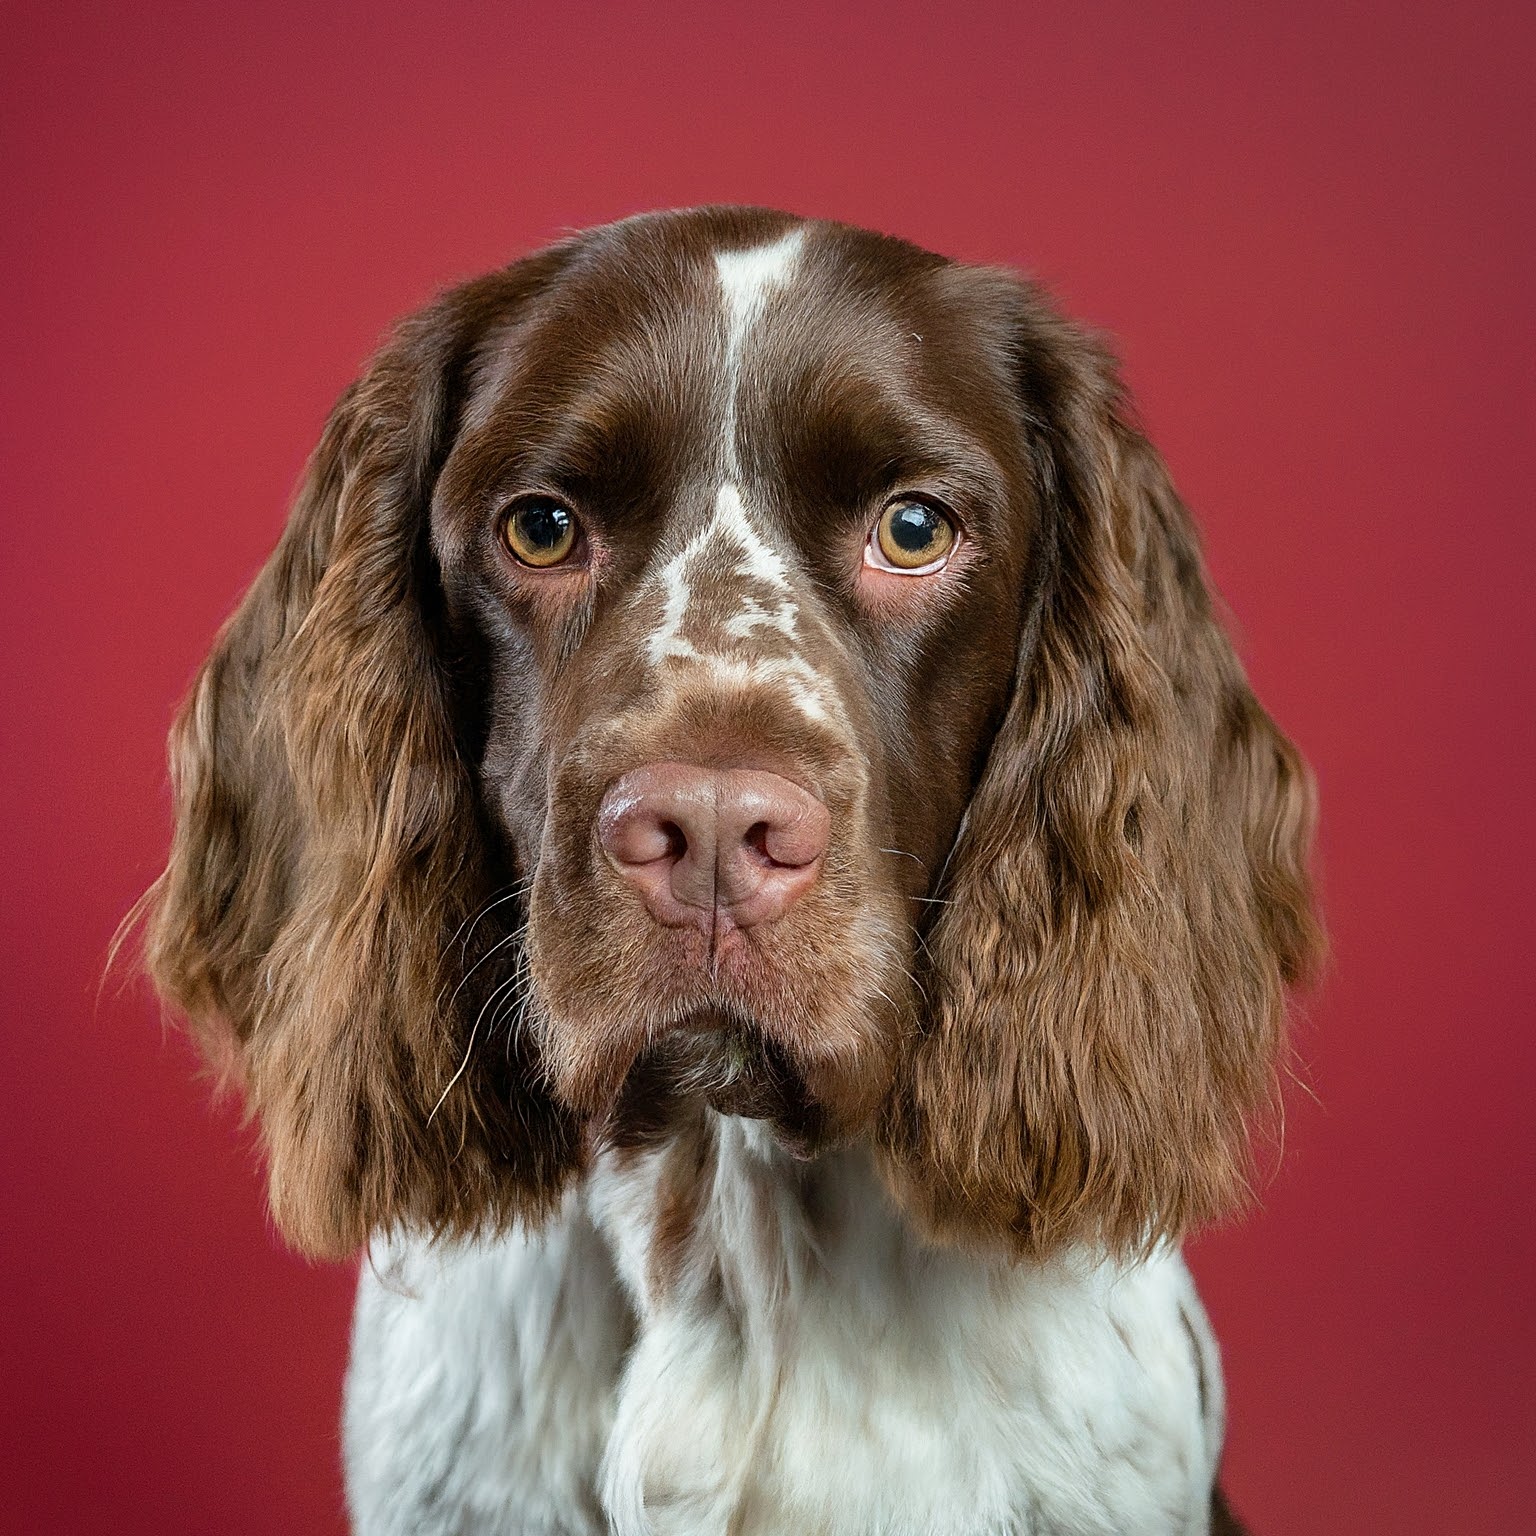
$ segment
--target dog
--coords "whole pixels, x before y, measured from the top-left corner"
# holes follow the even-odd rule
[[[1307,765],[1254,698],[1213,604],[1191,520],[1133,415],[1107,348],[1015,273],[960,264],[890,237],[766,210],[714,207],[641,216],[579,234],[450,292],[404,323],[333,410],[280,542],[204,664],[172,731],[173,849],[148,902],[147,968],[260,1124],[275,1225],[303,1253],[335,1259],[364,1249],[343,1420],[349,1510],[362,1536],[672,1536],[1075,1536],[1235,1530],[1216,1484],[1225,1413],[1217,1347],[1178,1250],[1185,1233],[1242,1205],[1252,1182],[1251,1125],[1274,1106],[1288,989],[1310,977],[1322,945],[1306,864],[1315,802]]]

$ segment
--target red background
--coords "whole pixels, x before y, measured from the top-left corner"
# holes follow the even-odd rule
[[[711,200],[759,201],[877,226],[960,256],[1033,267],[1081,314],[1118,334],[1145,416],[1200,517],[1260,692],[1319,767],[1333,971],[1302,1025],[1286,1161],[1256,1219],[1202,1240],[1194,1256],[1231,1372],[1230,1488],[1262,1533],[1529,1531],[1536,1506],[1532,1210],[1533,568],[1533,31],[1528,6],[815,6],[797,2],[730,17],[714,7],[420,7],[7,5],[0,81],[5,630],[4,1041],[0,1239],[0,1525],[18,1532],[334,1533],[342,1527],[336,1420],[352,1276],[295,1262],[270,1238],[248,1138],[192,1077],[189,1053],[139,989],[94,996],[108,934],[158,866],[168,827],[161,745],[172,707],[218,623],[275,538],[292,484],[329,405],[389,322],[440,287],[582,225],[646,208]]]

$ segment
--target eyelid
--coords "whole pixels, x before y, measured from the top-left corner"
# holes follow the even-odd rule
[[[921,567],[901,567],[890,562],[879,548],[876,530],[872,529],[864,545],[864,563],[867,567],[903,577],[916,577],[933,574],[949,563],[959,543],[958,534],[955,543],[938,559]]]

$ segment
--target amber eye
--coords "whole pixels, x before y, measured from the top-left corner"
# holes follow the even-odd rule
[[[899,499],[886,507],[873,530],[868,552],[869,564],[913,575],[939,569],[954,548],[957,535],[955,524],[941,509],[927,502],[914,499]]]
[[[562,503],[550,497],[531,496],[517,500],[503,515],[500,527],[502,540],[516,559],[525,565],[536,568],[551,567],[567,560],[577,545],[578,525],[574,514]]]

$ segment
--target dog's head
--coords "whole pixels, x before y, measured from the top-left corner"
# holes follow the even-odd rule
[[[1015,276],[957,265],[893,239],[756,210],[713,209],[642,218],[590,232],[454,291],[406,324],[334,410],[283,539],[205,664],[172,734],[176,841],[154,898],[147,957],[157,982],[241,1083],[263,1127],[276,1220],[300,1247],[333,1254],[396,1222],[459,1231],[545,1213],[602,1138],[653,1134],[689,1104],[766,1119],[796,1149],[870,1136],[897,1195],[930,1232],[1041,1253],[1075,1239],[1133,1248],[1220,1212],[1243,1191],[1246,1117],[1270,1096],[1287,983],[1303,975],[1318,946],[1304,866],[1312,800],[1305,767],[1256,702],[1214,614],[1188,517],[1125,406],[1105,351]]]

